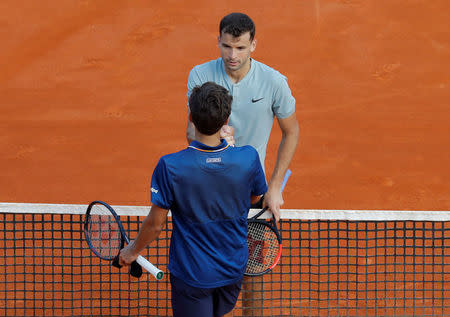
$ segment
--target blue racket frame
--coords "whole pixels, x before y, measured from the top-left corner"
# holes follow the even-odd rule
[[[102,201],[97,200],[90,203],[87,209],[84,221],[84,232],[87,243],[92,252],[101,259],[110,261],[114,259],[110,257],[105,257],[98,253],[94,247],[91,241],[89,234],[89,227],[90,213],[94,205],[98,204],[102,205],[108,209],[115,219],[118,225],[119,230],[121,235],[121,239],[120,246],[119,250],[123,248],[126,242],[128,245],[129,240],[122,224],[119,217],[113,208],[108,204]]]

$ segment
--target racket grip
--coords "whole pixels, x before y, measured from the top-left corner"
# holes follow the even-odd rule
[[[142,267],[150,273],[158,280],[162,279],[164,275],[164,272],[160,270],[152,264],[146,259],[140,255],[139,255],[137,259],[136,260]]]
[[[137,261],[133,261],[130,266],[130,275],[135,276],[133,277],[140,278],[142,275],[142,269],[141,265],[138,264]],[[112,263],[112,267],[113,266],[120,269],[121,267],[122,269],[122,265],[119,264],[119,255],[118,255],[113,259]]]
[[[142,266],[137,263],[137,261],[133,261],[130,266],[130,270],[129,273],[134,277],[139,278],[141,277],[143,272],[142,271]]]
[[[113,266],[120,269],[121,268],[123,267],[119,264],[119,255],[118,255],[113,259],[112,263],[112,267]]]

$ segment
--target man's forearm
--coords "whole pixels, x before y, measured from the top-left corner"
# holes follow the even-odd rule
[[[299,136],[299,132],[298,128],[284,134],[281,141],[278,149],[277,158],[273,172],[271,178],[269,182],[269,188],[273,187],[277,188],[281,188],[284,176],[295,153],[298,143]]]

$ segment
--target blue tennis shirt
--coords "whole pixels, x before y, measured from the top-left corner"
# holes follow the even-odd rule
[[[248,256],[247,243],[247,220],[251,195],[261,195],[268,190],[263,170],[256,150],[251,146],[231,147],[224,140],[218,147],[212,147],[193,141],[186,149],[162,157],[154,170],[151,183],[151,202],[162,208],[171,210],[173,225],[169,256],[169,269],[172,274],[193,287],[206,288],[220,287],[239,281],[245,271]]]

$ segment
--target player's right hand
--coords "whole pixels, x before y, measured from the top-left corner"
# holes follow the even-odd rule
[[[268,190],[264,196],[263,206],[268,208],[273,214],[277,223],[280,219],[280,211],[281,207],[284,203],[283,197],[281,192],[279,188],[271,188],[270,185]]]
[[[119,264],[122,266],[127,266],[129,265],[136,260],[139,254],[136,253],[134,249],[134,245],[133,242],[124,247],[124,248],[120,250],[119,257]]]
[[[228,125],[224,125],[221,129],[220,132],[220,136],[221,138],[226,140],[228,144],[233,146],[235,145],[234,134],[234,127]]]

